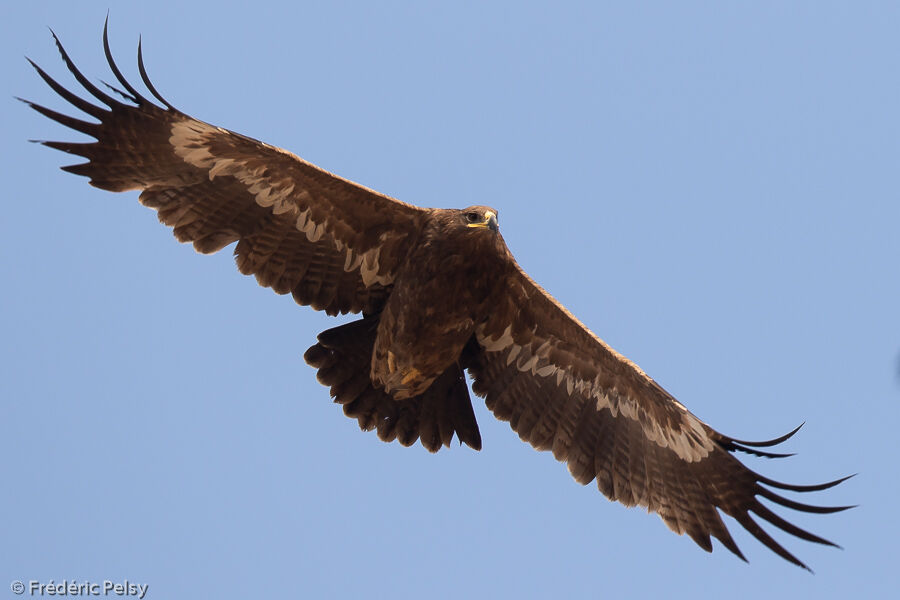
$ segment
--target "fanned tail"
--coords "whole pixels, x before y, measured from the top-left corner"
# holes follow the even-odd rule
[[[317,343],[307,350],[304,357],[307,363],[318,369],[317,379],[329,388],[335,403],[343,405],[346,416],[357,419],[361,429],[367,431],[376,429],[379,439],[389,442],[396,439],[405,446],[411,446],[418,438],[428,451],[436,452],[443,446],[449,447],[454,434],[464,443],[476,450],[481,450],[481,439],[462,368],[457,364],[452,365],[421,395],[402,400],[396,400],[381,389],[375,388],[370,379],[371,360],[379,319],[376,315],[368,317],[327,330],[319,334]]]

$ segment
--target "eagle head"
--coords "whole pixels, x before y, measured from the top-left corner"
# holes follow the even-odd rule
[[[484,206],[471,206],[458,212],[463,225],[469,228],[486,228],[495,233],[499,232],[498,211],[490,207]]]

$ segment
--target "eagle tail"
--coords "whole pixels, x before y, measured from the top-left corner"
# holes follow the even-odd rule
[[[481,450],[481,438],[462,368],[456,363],[435,380],[423,394],[403,400],[396,400],[380,388],[374,387],[370,378],[371,361],[379,319],[378,315],[368,317],[327,330],[319,334],[317,343],[308,349],[304,356],[305,361],[318,370],[317,379],[324,385],[329,386],[334,402],[342,405],[346,416],[357,419],[361,429],[367,432],[375,428],[380,439],[389,442],[396,439],[405,446],[411,446],[418,438],[427,450],[435,453],[443,445],[449,447],[455,432],[459,440],[476,450]]]

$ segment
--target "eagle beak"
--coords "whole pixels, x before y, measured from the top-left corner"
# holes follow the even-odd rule
[[[468,228],[487,228],[495,233],[499,232],[499,224],[496,213],[492,211],[485,211],[483,221],[466,224]]]

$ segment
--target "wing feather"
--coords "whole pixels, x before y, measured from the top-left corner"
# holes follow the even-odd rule
[[[332,314],[351,312],[376,312],[383,304],[401,262],[417,236],[427,210],[405,204],[323,170],[286,151],[189,117],[162,98],[147,76],[139,46],[138,69],[148,91],[165,106],[154,105],[128,83],[113,60],[105,25],[103,43],[109,66],[117,81],[125,88],[122,103],[93,85],[76,67],[54,33],[54,38],[66,66],[80,85],[104,106],[97,106],[65,88],[32,62],[40,77],[67,102],[101,122],[95,125],[27,101],[28,105],[49,118],[98,140],[90,143],[41,142],[48,146],[89,160],[63,169],[90,178],[91,184],[110,191],[141,190],[141,203],[157,210],[161,221],[172,228],[178,241],[192,242],[196,250],[211,254],[236,241],[236,260],[242,273],[255,275],[260,284],[282,294],[291,293],[298,302]]]
[[[757,539],[780,556],[801,567],[808,567],[774,540],[750,516],[750,512],[797,538],[833,546],[829,541],[793,525],[760,503],[757,495],[794,510],[811,513],[836,512],[850,507],[817,507],[779,497],[764,485],[801,492],[816,491],[830,487],[843,480],[810,486],[785,485],[756,474],[729,453],[735,451],[750,452],[766,456],[780,456],[752,449],[781,443],[797,431],[765,442],[744,442],[721,435],[693,415],[635,365],[606,345],[515,265],[488,320],[475,329],[478,347],[467,365],[474,379],[473,390],[486,398],[488,408],[538,450],[552,450],[556,459],[567,463],[571,475],[583,485],[595,480],[602,494],[627,506],[639,505],[657,513],[674,532],[687,534],[702,548],[711,552],[713,536],[738,557],[745,559],[722,520],[719,511],[734,518]]]

